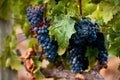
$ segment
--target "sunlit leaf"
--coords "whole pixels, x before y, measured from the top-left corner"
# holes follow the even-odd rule
[[[59,47],[58,49],[58,53],[59,55],[63,55],[65,53],[66,49],[67,48],[63,48]]]
[[[61,16],[56,16],[55,15],[54,20],[51,25],[49,29],[50,31],[50,35],[55,36],[56,41],[57,39],[58,45],[62,48],[67,48],[69,44],[69,39],[74,32],[74,25],[75,21],[70,18],[70,16],[66,15],[59,15]]]
[[[21,62],[18,56],[14,53],[13,52],[11,57],[10,55],[10,65],[11,69],[13,69],[17,70],[21,68],[22,67]]]

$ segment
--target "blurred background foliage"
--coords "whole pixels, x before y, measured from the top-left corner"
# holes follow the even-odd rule
[[[79,11],[79,4],[78,0],[61,0],[57,3],[56,4],[56,0],[1,0],[0,3],[0,18],[1,20],[5,20],[14,19],[14,26],[17,26],[15,25],[20,24],[22,29],[26,36],[26,37],[30,37],[31,35],[31,33],[29,31],[30,26],[27,20],[26,15],[26,8],[30,5],[36,6],[39,3],[47,2],[47,9],[46,16],[52,18],[52,20],[50,28],[49,28],[51,37],[53,35],[54,35],[59,43],[63,42],[63,43],[67,45],[59,44],[59,47],[59,54],[62,55],[67,47],[68,43],[68,41],[72,33],[74,23],[75,22],[71,20],[71,17],[75,18],[79,18],[78,15],[80,14]],[[101,32],[103,32],[105,36],[105,44],[110,56],[113,55],[120,57],[120,0],[82,0],[82,7],[83,15],[88,17],[89,18],[93,21],[96,21],[100,26]],[[20,62],[12,59],[17,58],[19,57],[15,54],[14,50],[16,47],[16,36],[14,30],[15,27],[13,27],[13,31],[12,34],[7,37],[4,44],[5,45],[4,50],[2,54],[2,56],[0,56],[1,65],[5,68],[9,66],[13,69],[18,69],[20,65]],[[57,25],[59,25],[61,26],[60,27],[53,31],[53,27]],[[64,36],[63,36],[65,32],[69,33]],[[62,38],[65,38],[65,40],[60,39]],[[61,25],[61,23],[66,23],[64,24]],[[70,26],[71,26],[71,28],[67,27]],[[61,31],[62,30],[64,31]],[[62,32],[59,32],[60,31]]]

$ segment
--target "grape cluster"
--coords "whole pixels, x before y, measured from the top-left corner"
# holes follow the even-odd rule
[[[100,31],[99,30],[98,24],[96,23],[94,23],[88,20],[84,19],[80,22],[76,22],[74,26],[74,27],[77,32],[76,32],[78,36],[79,34],[79,40],[80,38],[89,39],[88,42],[90,43],[96,40],[97,36],[96,37],[96,32]]]
[[[99,52],[98,56],[98,60],[99,64],[105,65],[108,58],[108,54],[106,48],[105,50],[104,41],[104,37],[103,33],[99,32],[97,34],[97,38],[95,42],[94,41],[92,45],[97,48],[98,48]]]
[[[31,6],[30,5],[27,9],[27,18],[31,25],[35,25],[39,23],[41,20],[42,22],[42,16],[44,9],[44,7],[42,6],[38,6],[38,8],[35,8]]]
[[[57,56],[57,43],[55,41],[51,40],[48,33],[50,31],[47,30],[48,26],[44,25],[41,30],[36,31],[38,32],[37,40],[40,42],[41,47],[43,48],[47,59],[51,62],[55,61],[55,59]]]
[[[40,45],[43,49],[45,53],[46,57],[50,62],[54,62],[57,56],[57,43],[53,40],[50,39],[48,28],[49,26],[48,22],[49,24],[50,20],[51,19],[47,18],[45,20],[45,24],[42,19],[42,18],[44,10],[44,7],[42,6],[38,6],[37,8],[30,6],[27,8],[27,18],[29,22],[31,25],[31,32],[33,32],[36,38],[40,44]]]
[[[74,73],[75,72],[76,73],[81,72],[86,69],[88,68],[89,63],[88,62],[88,58],[84,56],[86,55],[84,54],[86,50],[84,47],[83,49],[79,47],[76,47],[71,50],[70,51],[69,61],[72,69]]]
[[[99,52],[98,59],[99,64],[106,64],[106,63],[108,56],[107,52],[104,45],[104,37],[102,33],[100,32],[99,31],[99,27],[97,23],[94,23],[84,18],[83,18],[81,22],[76,22],[74,26],[74,27],[76,31],[74,34],[73,33],[69,41],[69,49],[68,49],[70,54],[69,59],[70,64],[73,71],[74,72],[76,73],[81,72],[86,69],[88,68],[89,63],[87,57],[85,57],[86,50],[87,46],[91,45],[98,48]]]

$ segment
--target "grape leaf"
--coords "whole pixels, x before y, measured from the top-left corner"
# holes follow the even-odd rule
[[[95,10],[92,14],[96,20],[98,20],[102,18],[102,11],[98,10]]]
[[[54,8],[52,5],[52,15],[59,15],[64,13],[65,11],[65,5],[64,7],[63,2],[60,1],[58,5],[54,5]]]
[[[34,75],[36,76],[37,80],[43,80],[44,76],[40,71],[37,71]]]
[[[9,45],[11,49],[15,49],[17,44],[16,41],[17,40],[15,35],[11,35],[11,39],[9,43]]]
[[[63,48],[59,47],[58,49],[58,53],[59,55],[63,55],[65,53],[66,49],[67,48]]]
[[[30,34],[30,30],[29,32],[30,28],[30,25],[29,24],[25,22],[23,25],[23,28],[22,29],[26,36],[28,37]]]
[[[84,15],[88,15],[92,13],[94,13],[92,12],[96,10],[96,5],[93,4],[88,1],[90,0],[83,0],[82,3],[82,7],[83,13]],[[89,8],[89,9],[88,10],[88,8]]]
[[[74,25],[75,21],[70,18],[70,16],[66,15],[61,15],[59,16],[54,16],[54,20],[51,24],[50,29],[49,27],[50,33],[50,35],[54,36],[57,41],[59,46],[62,48],[67,48],[69,44],[69,39],[74,32]]]
[[[12,55],[10,57],[10,65],[11,69],[13,69],[17,70],[21,68],[22,66],[19,58],[15,53],[11,53]]]
[[[101,8],[102,6],[103,11],[102,12],[103,18],[105,23],[109,23],[107,22],[110,21],[112,18],[113,20],[113,15],[114,15],[119,11],[119,7],[118,6],[114,6],[114,5],[106,2],[102,2],[100,5]]]
[[[7,64],[6,65],[6,61],[7,55],[6,57],[7,53],[6,55],[7,50],[6,52],[4,51],[0,57],[0,67],[1,65],[3,69],[5,69]],[[8,63],[8,65],[9,65],[9,64]]]
[[[113,42],[112,40],[110,47],[108,51],[109,51],[109,54],[119,56],[120,58],[120,45],[119,47],[120,43],[120,37],[116,37],[114,40]]]
[[[116,32],[120,32],[120,26],[119,28],[120,22],[119,17],[120,19],[120,14],[118,12],[114,17],[109,23],[111,26],[112,24],[112,29]]]
[[[97,20],[100,20],[101,19],[103,15],[102,16],[102,11],[100,10],[100,6],[98,4],[96,10],[92,13],[93,17]]]
[[[32,58],[36,67],[34,71],[32,72],[35,73],[39,71],[41,66],[41,62],[39,61],[39,57],[37,56],[32,56]]]
[[[15,1],[11,0],[3,0],[5,1],[2,0],[3,2],[0,1],[1,2],[0,9],[0,17],[5,20],[7,20],[11,18],[12,17],[13,9],[15,8],[12,8],[13,4]]]
[[[33,62],[34,60],[35,68],[33,72],[37,78],[41,79],[45,77],[43,75],[40,71],[41,63],[41,61],[39,61],[39,57],[37,56],[32,56]]]
[[[28,47],[30,48],[34,47],[35,44],[38,44],[38,42],[35,38],[31,38],[29,42]]]
[[[6,61],[5,66],[8,67],[10,66],[11,59],[9,58],[7,58]]]
[[[0,57],[0,64],[2,67],[2,68],[6,69],[4,68],[11,67],[9,68],[14,69],[19,70],[17,69],[21,68],[21,63],[18,56],[17,55],[14,50],[16,47],[16,36],[14,31],[13,30],[12,34],[6,37],[4,45],[4,49],[1,56]]]

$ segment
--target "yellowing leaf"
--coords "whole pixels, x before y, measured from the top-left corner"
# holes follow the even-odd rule
[[[94,11],[92,15],[93,15],[96,20],[98,20],[102,18],[102,12],[99,10],[95,10],[97,11]]]
[[[11,64],[10,62],[11,69],[13,69],[17,70],[21,68],[22,66],[20,61],[18,57],[18,56],[13,54],[10,58],[10,60]]]
[[[65,53],[66,49],[67,48],[63,48],[59,47],[58,50],[58,55],[63,55]]]
[[[6,61],[6,67],[9,67],[10,65],[10,61],[11,63],[10,58],[7,58]]]
[[[103,9],[102,13],[103,17],[105,23],[109,23],[107,22],[111,20],[112,18],[113,20],[113,15],[114,15],[119,11],[119,7],[117,7],[112,4],[105,2],[104,3],[100,3],[102,4],[100,5]]]

